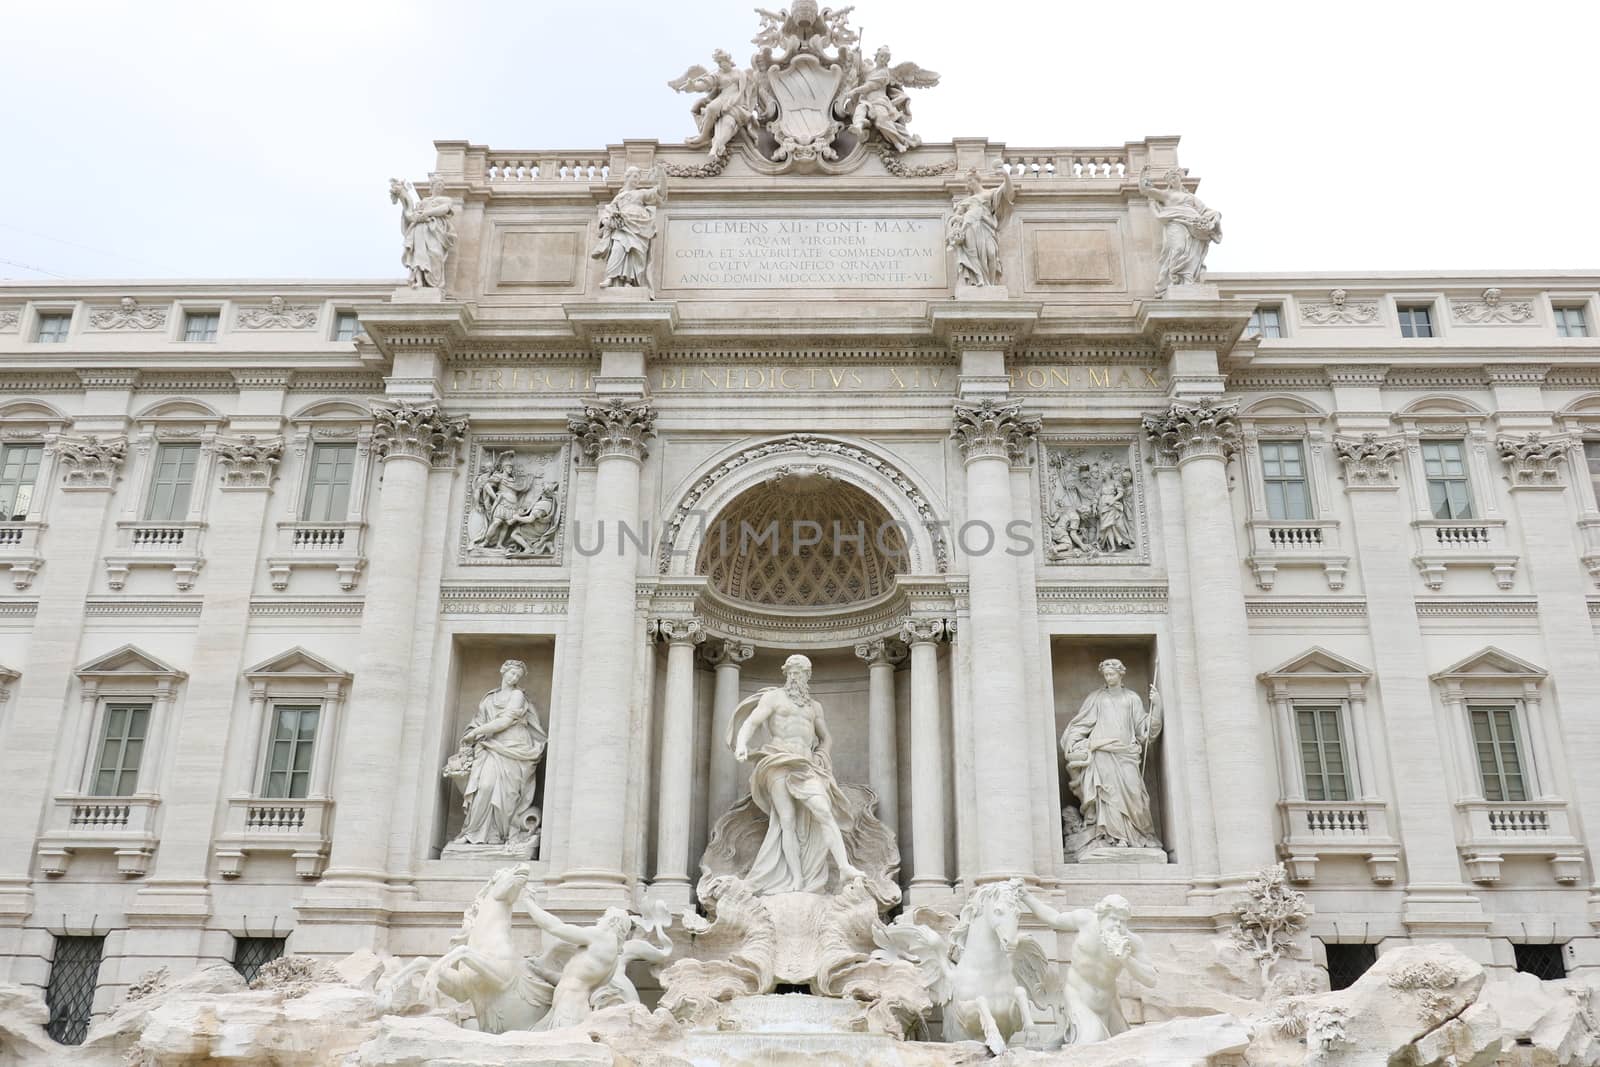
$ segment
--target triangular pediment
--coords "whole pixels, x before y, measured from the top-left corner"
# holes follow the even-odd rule
[[[1315,646],[1280,665],[1259,675],[1260,680],[1289,679],[1317,679],[1334,678],[1355,680],[1371,678],[1371,673],[1368,669],[1325,648]]]
[[[1431,676],[1436,681],[1467,678],[1476,679],[1543,679],[1548,673],[1542,668],[1500,649],[1490,646]]]
[[[81,678],[130,677],[142,678],[161,677],[180,679],[185,677],[184,673],[152,655],[129,644],[101,656],[79,667],[75,672]]]
[[[265,661],[245,671],[245,677],[252,680],[262,678],[283,680],[292,678],[311,679],[349,680],[349,673],[300,647],[296,646]]]

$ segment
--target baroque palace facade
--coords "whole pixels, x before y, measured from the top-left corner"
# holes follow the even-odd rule
[[[1277,861],[1310,902],[1314,960],[1358,971],[1376,947],[1443,939],[1491,967],[1600,968],[1600,718],[1597,274],[1203,275],[1204,254],[1221,225],[1180,172],[1175,137],[1101,148],[1018,148],[978,139],[883,150],[793,167],[740,146],[717,155],[642,139],[591,152],[507,152],[442,141],[430,196],[396,182],[414,283],[8,283],[0,287],[0,568],[0,781],[0,979],[44,988],[70,949],[96,959],[96,1011],[152,967],[372,950],[438,956],[488,874],[521,859],[550,912],[587,921],[608,905],[690,907],[714,825],[747,790],[728,740],[741,699],[782,681],[788,656],[808,656],[839,782],[868,785],[897,847],[906,905],[958,902],[980,883],[1022,877],[1059,908],[1122,893],[1147,941],[1170,953],[1225,928],[1243,883]]]

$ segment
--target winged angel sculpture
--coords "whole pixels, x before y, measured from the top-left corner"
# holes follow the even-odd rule
[[[940,76],[913,63],[892,64],[889,49],[880,47],[870,65],[864,58],[858,33],[848,25],[851,8],[819,8],[814,0],[797,0],[793,7],[776,11],[756,8],[763,24],[752,41],[758,48],[750,69],[740,70],[725,50],[714,53],[715,71],[697,65],[667,84],[676,91],[705,94],[690,108],[698,128],[691,146],[708,145],[713,163],[724,158],[737,134],[742,131],[774,162],[834,160],[860,142],[876,139],[900,154],[922,143],[907,127],[911,117],[908,89],[933,87]]]
[[[943,1007],[944,1041],[982,1040],[996,1056],[1004,1052],[1012,1038],[1034,1024],[1033,1007],[1057,1009],[1062,1001],[1058,978],[1042,948],[1033,940],[1019,935],[1020,918],[1030,909],[1021,880],[982,885],[971,895],[950,929],[948,914],[921,908],[916,914],[928,921],[918,922],[905,913],[892,925],[878,924],[874,931],[877,958],[915,963],[934,1003]]]

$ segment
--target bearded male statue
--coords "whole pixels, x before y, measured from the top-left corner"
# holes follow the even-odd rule
[[[1145,954],[1143,940],[1128,928],[1132,908],[1124,897],[1114,894],[1102,898],[1093,909],[1055,910],[1027,891],[1023,896],[1030,909],[1049,927],[1060,932],[1075,933],[1063,988],[1068,1044],[1085,1044],[1101,1041],[1130,1029],[1118,1003],[1118,976],[1125,970],[1133,980],[1150,987],[1156,983],[1157,970]]]
[[[864,875],[848,856],[844,838],[859,815],[834,777],[831,756],[832,741],[819,704],[811,697],[809,685],[812,666],[807,656],[791,655],[783,664],[784,686],[765,689],[735,708],[729,744],[740,762],[757,757],[750,781],[750,798],[768,818],[767,832],[746,879],[757,894],[823,891],[829,880],[829,861],[837,868],[840,884]],[[752,753],[750,746],[756,731],[764,726],[768,735],[764,745]],[[752,701],[755,706],[741,722],[741,716]]]

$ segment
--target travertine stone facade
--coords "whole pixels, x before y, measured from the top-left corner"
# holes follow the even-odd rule
[[[726,740],[738,706],[802,652],[827,718],[839,782],[870,787],[898,843],[906,902],[960,902],[982,883],[1019,876],[1056,909],[1123,895],[1155,951],[1220,930],[1247,880],[1279,860],[1313,907],[1309,932],[1328,943],[1446,940],[1489,966],[1510,967],[1513,941],[1565,942],[1568,968],[1599,970],[1600,656],[1594,621],[1600,598],[1600,274],[1274,275],[1160,273],[1167,238],[1141,173],[1190,191],[1170,137],[1109,147],[1033,149],[968,138],[781,169],[736,145],[719,154],[642,140],[582,153],[511,152],[441,141],[431,202],[452,225],[443,283],[63,284],[0,285],[0,563],[11,579],[0,602],[0,979],[44,985],[57,935],[106,934],[100,1009],[148,969],[231,959],[237,938],[288,935],[291,951],[330,958],[366,946],[403,956],[440,954],[473,894],[510,855],[531,859],[542,905],[588,923],[607,905],[690,904],[713,826],[746,790]],[[1088,849],[1058,742],[1110,659],[1143,709],[1158,694],[1162,724],[1133,757],[1161,848]],[[641,284],[609,285],[596,223],[634,168],[671,191],[655,200]],[[475,765],[472,723],[509,662],[548,746],[495,773]],[[994,272],[963,284],[943,221],[975,167],[995,197]],[[517,766],[536,767],[536,793],[514,799],[520,825],[458,848],[474,790],[519,780]]]

